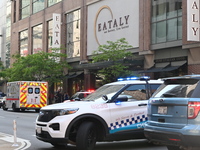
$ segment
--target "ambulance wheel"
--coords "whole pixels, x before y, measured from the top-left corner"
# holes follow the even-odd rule
[[[93,150],[95,146],[96,142],[97,133],[95,128],[95,124],[91,122],[85,122],[81,124],[78,130],[76,140],[77,150]]]
[[[2,109],[6,111],[9,109],[7,108],[6,107],[5,101],[2,106]]]
[[[39,109],[35,109],[35,113],[36,111],[37,113],[41,110]]]
[[[16,108],[16,104],[13,103],[12,106],[12,110],[15,112],[21,110],[18,108]]]
[[[25,112],[25,109],[23,108],[20,109],[22,110],[20,111]]]

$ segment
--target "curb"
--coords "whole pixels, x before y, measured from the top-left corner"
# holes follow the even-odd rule
[[[20,139],[22,138],[17,138],[15,142],[14,140],[14,136],[6,134],[0,132],[0,149],[7,150],[25,150],[31,146],[31,144],[28,140]]]

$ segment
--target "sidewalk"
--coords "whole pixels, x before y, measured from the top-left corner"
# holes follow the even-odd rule
[[[6,134],[2,133],[0,133],[0,150],[26,150],[31,145],[29,141],[18,138],[17,137],[16,142],[14,142],[14,137],[11,135]]]

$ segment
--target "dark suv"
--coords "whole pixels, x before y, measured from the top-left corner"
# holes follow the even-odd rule
[[[182,149],[187,150],[196,149],[200,149],[200,112],[199,114],[200,108],[200,75],[187,75],[180,77],[173,77],[164,79],[164,83],[160,87],[153,95],[149,100],[148,107],[148,119],[149,119],[145,125],[145,135],[147,139],[154,143],[166,145],[169,150],[177,150]]]

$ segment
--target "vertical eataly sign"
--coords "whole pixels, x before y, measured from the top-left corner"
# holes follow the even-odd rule
[[[200,31],[199,30],[199,0],[187,0],[187,40],[190,41],[199,41],[200,37],[199,36]]]

